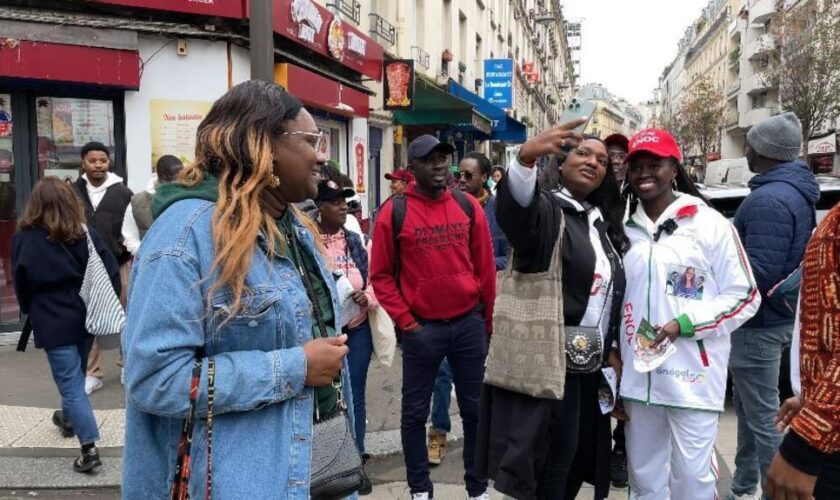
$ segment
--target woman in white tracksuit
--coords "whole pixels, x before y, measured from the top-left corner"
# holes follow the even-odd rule
[[[656,500],[711,500],[716,496],[717,469],[713,447],[716,437],[719,415],[723,411],[730,344],[729,334],[757,312],[760,301],[749,264],[736,232],[729,222],[700,198],[696,188],[680,165],[682,157],[675,140],[664,130],[648,129],[631,138],[627,181],[634,207],[624,228],[632,246],[624,258],[627,280],[621,342],[621,355],[624,366],[620,387],[620,396],[629,419],[626,429],[630,494],[633,499]],[[655,328],[654,346],[671,342],[677,351],[655,369],[643,374],[633,366],[636,337],[643,319]],[[675,272],[679,278],[679,287],[669,286]]]

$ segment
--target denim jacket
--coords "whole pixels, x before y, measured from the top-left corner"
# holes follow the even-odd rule
[[[225,324],[219,316],[232,305],[230,290],[223,288],[214,292],[208,306],[208,293],[218,274],[211,269],[214,256],[211,221],[215,205],[211,202],[191,199],[177,202],[160,215],[145,237],[135,261],[129,289],[128,323],[122,339],[125,356],[126,416],[122,495],[124,499],[165,499],[169,496],[184,418],[188,414],[191,373],[197,349],[214,358],[216,366],[212,452],[212,493],[214,498],[283,499],[309,499],[314,389],[305,386],[306,360],[302,345],[311,338],[311,307],[300,277],[288,259],[268,260],[263,239],[255,249],[246,282],[251,293],[242,297],[243,309]],[[207,363],[204,359],[191,452],[190,497],[203,499],[206,475]],[[331,290],[336,317],[339,312],[333,279],[323,259],[317,256],[321,272]],[[293,223],[303,245],[317,255],[313,237],[297,220]],[[352,409],[349,378],[345,359],[343,371],[345,400]]]

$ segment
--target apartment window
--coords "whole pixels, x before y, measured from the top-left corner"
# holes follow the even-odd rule
[[[751,99],[752,109],[762,108],[766,107],[766,103],[767,93],[754,94]]]
[[[419,47],[425,47],[425,42],[424,38],[425,30],[425,23],[424,0],[415,0],[415,14],[416,32],[415,30],[416,44]]]
[[[468,60],[468,56],[467,35],[467,18],[463,12],[459,11],[459,61],[467,64]]]
[[[454,48],[452,41],[452,0],[444,0],[443,5],[444,27],[444,42],[445,48],[453,50]]]

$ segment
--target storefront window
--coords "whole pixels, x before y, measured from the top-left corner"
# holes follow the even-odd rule
[[[71,182],[79,176],[81,148],[87,143],[93,141],[101,142],[109,148],[112,158],[115,153],[113,105],[111,101],[73,98],[36,97],[36,116],[38,139],[39,178],[45,176],[56,176]]]
[[[0,324],[15,323],[19,321],[20,310],[15,295],[13,285],[13,274],[11,262],[11,240],[15,230],[16,218],[16,195],[14,185],[14,171],[13,164],[14,154],[12,137],[13,123],[13,118],[10,95],[0,93],[0,261],[0,316]]]

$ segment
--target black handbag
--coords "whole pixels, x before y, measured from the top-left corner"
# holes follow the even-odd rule
[[[342,499],[358,491],[364,484],[364,469],[361,454],[358,449],[349,417],[346,403],[343,397],[343,381],[340,377],[332,383],[337,393],[337,403],[335,411],[323,418],[319,413],[317,399],[315,403],[315,417],[313,427],[311,454],[310,497],[313,500],[335,500]],[[326,325],[318,305],[317,293],[304,266],[300,266],[299,271],[322,337],[328,337]],[[290,249],[300,258],[302,253],[296,238],[287,236]]]
[[[589,327],[585,326],[565,326],[565,334],[566,370],[571,373],[585,374],[594,373],[602,366],[603,342],[600,331],[600,326],[607,304],[607,300],[612,296],[612,279],[608,286],[608,291],[596,326]]]

